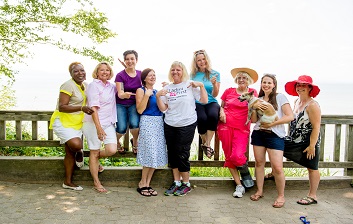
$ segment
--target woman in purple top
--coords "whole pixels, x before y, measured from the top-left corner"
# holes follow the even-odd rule
[[[114,74],[110,65],[106,62],[102,62],[97,65],[92,74],[94,80],[88,85],[87,92],[88,105],[91,107],[94,112],[92,115],[85,115],[82,129],[87,141],[88,146],[90,150],[89,165],[90,170],[94,183],[94,189],[100,193],[108,192],[101,183],[98,177],[99,167],[99,159],[102,158],[114,155],[117,150],[117,140],[115,130],[115,124],[117,120],[116,115],[116,106],[114,100],[116,93],[116,86],[108,81],[113,77]],[[105,149],[101,150],[102,141]]]
[[[118,120],[116,129],[118,142],[118,153],[125,154],[125,149],[120,145],[119,141],[122,136],[125,135],[127,128],[127,124],[129,124],[129,128],[133,138],[130,140],[132,145],[132,150],[134,154],[137,154],[137,141],[139,129],[139,122],[140,118],[137,112],[136,107],[136,99],[135,101],[136,90],[142,86],[141,79],[141,71],[135,69],[136,64],[138,60],[138,53],[133,50],[128,50],[123,53],[124,61],[126,68],[117,74],[115,80],[118,93],[116,97],[117,119]]]

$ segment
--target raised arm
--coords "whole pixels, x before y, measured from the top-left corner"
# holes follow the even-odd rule
[[[136,92],[136,108],[138,113],[140,114],[144,113],[143,112],[146,108],[150,97],[153,93],[153,91],[147,88],[145,92],[142,88],[138,88]]]

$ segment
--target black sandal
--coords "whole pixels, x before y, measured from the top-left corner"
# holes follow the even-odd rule
[[[203,151],[206,156],[206,157],[211,158],[214,154],[214,149],[210,148],[212,147],[206,146],[202,144],[201,147]]]
[[[157,196],[158,195],[157,191],[155,191],[152,187],[148,187],[149,192],[151,196]]]
[[[117,150],[119,154],[126,154],[127,150],[120,145],[120,143],[118,143],[118,150]]]
[[[137,188],[137,192],[141,194],[140,195],[148,197],[152,196],[151,195],[150,191],[148,187],[144,187],[140,188]]]

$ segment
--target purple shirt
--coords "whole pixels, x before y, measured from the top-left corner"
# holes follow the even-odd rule
[[[136,75],[135,77],[131,77],[127,74],[125,70],[123,70],[117,74],[116,77],[115,82],[119,82],[123,83],[124,88],[124,92],[129,92],[136,93],[136,90],[141,87],[142,87],[141,78],[141,71],[137,70],[136,71]],[[116,102],[117,104],[130,105],[136,104],[136,101],[135,96],[132,96],[128,99],[120,99],[118,96],[118,94],[116,94]]]
[[[98,115],[100,123],[102,127],[107,125],[114,124],[117,122],[115,97],[116,93],[116,86],[108,81],[105,85],[100,79],[94,79],[88,86],[86,91],[87,99],[87,104],[90,108],[94,106],[98,107]],[[92,116],[85,114],[83,122],[93,122]]]

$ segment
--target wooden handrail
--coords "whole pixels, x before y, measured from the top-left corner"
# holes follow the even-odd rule
[[[58,140],[54,139],[53,131],[49,127],[49,121],[53,111],[30,111],[0,110],[0,147],[22,146],[53,147],[59,147],[61,146]],[[353,168],[353,115],[322,115],[320,131],[321,131],[320,163],[324,164],[319,167],[332,167],[336,168],[337,164],[341,164],[340,168],[347,168],[352,172],[349,168]],[[203,161],[204,156],[200,146],[199,148],[197,160],[190,163],[195,166],[206,166],[219,167],[224,162],[220,160],[220,143],[216,133],[214,140],[214,144],[215,154],[212,160]],[[9,122],[14,122],[15,133],[14,140],[5,139],[8,133],[7,132],[6,124]],[[27,122],[31,127],[31,139],[22,139],[22,133],[24,122]],[[333,135],[329,137],[333,140],[333,147],[328,148],[326,142],[329,126],[333,126]],[[129,148],[129,137],[127,133],[124,139],[124,148]],[[45,126],[46,135],[43,136],[39,134],[39,127]],[[134,157],[132,152],[125,155],[116,154],[115,156]],[[325,153],[330,152],[330,160],[325,161]],[[254,161],[249,161],[250,165]],[[345,144],[341,144],[343,140]],[[293,165],[285,165],[288,167]]]

